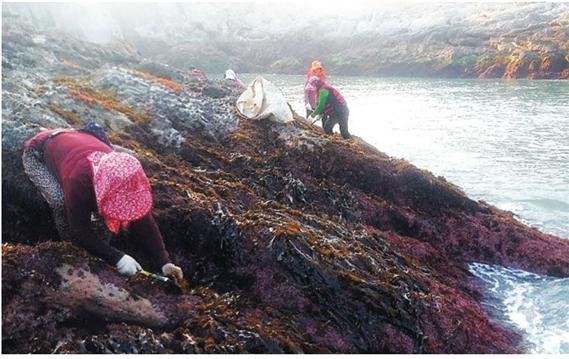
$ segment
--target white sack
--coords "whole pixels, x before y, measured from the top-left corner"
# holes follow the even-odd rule
[[[287,123],[293,121],[293,116],[286,100],[280,89],[261,76],[258,76],[239,97],[236,103],[239,113],[248,118],[257,120],[270,117],[277,122]]]

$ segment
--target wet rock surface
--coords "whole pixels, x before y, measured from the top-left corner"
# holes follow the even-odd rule
[[[291,126],[240,119],[231,107],[239,93],[221,81],[200,80],[181,70],[145,62],[134,55],[102,61],[100,54],[113,54],[113,50],[55,37],[39,48],[29,46],[36,35],[33,30],[11,26],[10,37],[2,40],[12,51],[3,54],[3,65],[2,188],[2,347],[4,353],[417,353],[513,353],[522,351],[519,334],[492,319],[480,304],[482,294],[465,266],[471,261],[496,264],[557,276],[569,276],[569,243],[518,223],[511,214],[467,198],[457,187],[407,163],[386,156],[359,139],[345,141],[339,135],[327,136],[298,116]],[[143,277],[124,278],[109,266],[70,243],[59,240],[48,207],[23,172],[20,158],[23,141],[43,127],[78,126],[92,119],[107,127],[112,142],[134,151],[142,163],[151,182],[155,203],[154,213],[173,261],[182,267],[190,285],[180,292]],[[134,243],[119,237],[114,244],[139,260],[144,268],[158,271]],[[83,59],[78,73],[61,72],[63,58]],[[25,59],[52,56],[60,60],[30,64]]]

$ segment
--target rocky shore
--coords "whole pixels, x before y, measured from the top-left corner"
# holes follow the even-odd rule
[[[225,82],[194,78],[190,72],[142,59],[127,43],[104,47],[86,43],[61,33],[40,33],[19,23],[3,23],[2,190],[2,349],[4,353],[523,353],[519,334],[482,308],[483,290],[466,268],[471,261],[495,264],[561,277],[569,276],[569,243],[520,223],[509,213],[466,197],[458,187],[402,160],[391,158],[357,138],[346,142],[338,135],[328,136],[297,115],[292,126],[240,118],[233,108],[240,91]],[[143,277],[127,278],[80,248],[59,240],[47,205],[22,171],[21,144],[41,127],[74,127],[93,120],[106,127],[113,143],[133,150],[144,166],[154,191],[155,215],[173,260],[182,267],[190,285],[179,291]],[[142,266],[156,271],[133,242],[118,237],[116,246],[140,259]]]

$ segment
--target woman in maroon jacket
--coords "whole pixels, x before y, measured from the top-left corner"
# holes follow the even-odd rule
[[[85,131],[60,129],[56,130],[44,130],[27,141],[24,147],[23,162],[25,171],[52,208],[56,225],[62,239],[70,240],[84,248],[90,253],[103,259],[108,263],[116,266],[120,274],[131,275],[142,269],[135,259],[113,247],[106,240],[95,233],[93,223],[98,219],[103,219],[108,230],[116,234],[122,229],[128,229],[130,237],[140,242],[152,257],[154,263],[162,269],[163,274],[181,280],[183,276],[182,270],[170,262],[160,231],[151,213],[152,199],[150,185],[139,161],[131,155],[123,152],[114,151],[110,144]]]
[[[335,88],[315,75],[308,80],[309,86],[317,91],[318,95],[318,104],[308,118],[313,124],[318,117],[318,116],[322,115],[322,126],[326,134],[332,134],[335,124],[339,124],[341,134],[343,138],[347,139],[351,138],[348,128],[349,109],[345,100],[341,93]]]

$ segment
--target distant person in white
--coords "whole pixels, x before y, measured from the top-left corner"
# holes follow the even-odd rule
[[[245,88],[245,86],[242,82],[237,76],[235,72],[231,69],[227,69],[229,70],[226,70],[224,79],[230,81],[231,81],[239,86],[239,87],[244,88]]]

